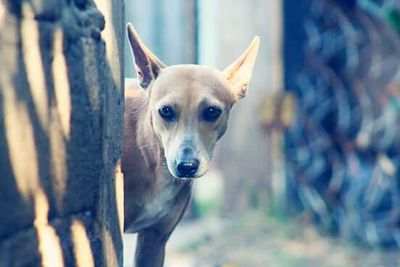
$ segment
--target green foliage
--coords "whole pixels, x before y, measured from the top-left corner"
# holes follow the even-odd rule
[[[396,32],[400,37],[400,12],[397,10],[393,8],[388,8],[385,13],[386,20],[387,20],[390,25]]]
[[[211,213],[214,213],[218,211],[219,206],[219,202],[215,201],[195,201],[194,204],[194,211],[196,216],[199,217],[203,217]]]
[[[394,4],[388,1],[383,3],[384,4],[377,4],[375,1],[371,0],[360,0],[360,6],[372,13],[384,19],[396,33],[400,36],[400,9],[396,8]]]

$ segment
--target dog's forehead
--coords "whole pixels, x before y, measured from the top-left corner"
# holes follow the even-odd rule
[[[212,95],[223,101],[231,101],[232,97],[232,93],[229,89],[229,85],[227,81],[219,70],[208,67],[196,65],[173,65],[162,70],[152,88],[153,92],[152,93],[155,98],[160,98],[172,94],[182,98],[188,98],[203,97],[207,95]]]

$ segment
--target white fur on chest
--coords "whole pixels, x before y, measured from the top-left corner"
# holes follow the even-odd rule
[[[163,186],[158,190],[143,204],[141,212],[138,215],[130,225],[129,230],[131,232],[135,232],[139,230],[150,226],[158,222],[163,218],[169,215],[170,212],[173,212],[173,207],[176,201],[178,194],[180,194],[182,190],[191,190],[189,185],[182,181],[174,180],[171,177],[171,181]]]

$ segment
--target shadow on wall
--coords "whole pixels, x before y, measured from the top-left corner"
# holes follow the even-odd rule
[[[102,266],[114,262],[113,266],[122,265],[122,241],[115,194],[115,175],[121,148],[123,97],[120,87],[121,82],[113,79],[113,71],[105,58],[106,48],[100,34],[105,26],[104,18],[91,1],[79,1],[69,4],[62,4],[55,1],[50,3],[34,4],[7,1],[0,6],[0,56],[3,68],[0,73],[0,212],[8,216],[0,216],[0,266],[9,266],[13,264],[28,266]],[[115,135],[109,137],[110,127]]]

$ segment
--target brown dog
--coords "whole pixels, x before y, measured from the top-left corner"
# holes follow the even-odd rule
[[[246,94],[259,47],[259,37],[255,38],[243,55],[222,72],[213,68],[195,65],[185,65],[165,66],[142,42],[132,25],[128,24],[127,31],[134,58],[140,87],[136,82],[125,87],[126,99],[125,126],[122,163],[122,168],[125,179],[125,232],[138,232],[138,239],[135,260],[137,267],[147,266],[151,267],[162,266],[164,261],[165,245],[170,235],[182,216],[190,199],[192,180],[205,174],[216,143],[226,131],[229,113],[233,104]]]

